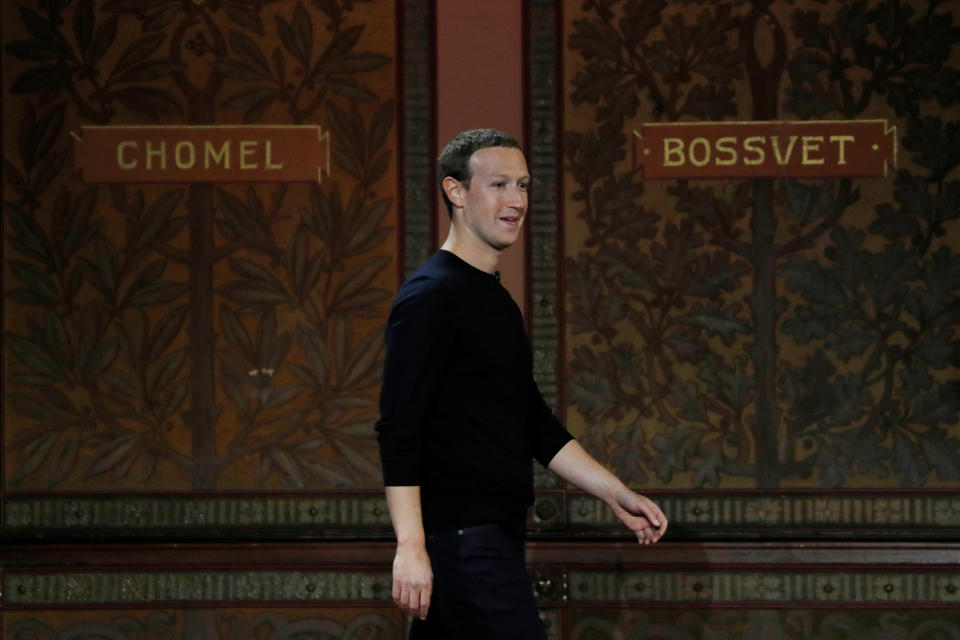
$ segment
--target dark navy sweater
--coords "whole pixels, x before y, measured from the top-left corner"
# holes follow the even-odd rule
[[[386,486],[420,486],[425,533],[485,524],[499,524],[521,537],[525,529],[526,509],[533,502],[532,458],[545,466],[572,437],[547,407],[533,379],[531,351],[518,307],[496,276],[477,269],[450,252],[439,250],[402,285],[394,301],[386,331],[386,355],[380,403],[381,416],[376,425]]]

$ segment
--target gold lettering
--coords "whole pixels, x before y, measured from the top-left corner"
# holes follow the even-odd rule
[[[664,159],[663,166],[668,167],[682,166],[685,162],[683,150],[684,146],[684,141],[679,138],[664,138]]]
[[[803,136],[802,141],[802,165],[820,165],[824,164],[824,157],[812,158],[809,153],[819,151],[820,145],[823,141],[823,136]]]
[[[153,142],[148,140],[146,143],[146,168],[148,171],[153,169],[153,158],[157,156],[160,160],[160,170],[166,170],[166,145],[165,141],[161,141],[158,149],[153,147]]]
[[[736,164],[738,160],[738,155],[734,146],[738,140],[735,137],[729,136],[718,139],[715,144],[716,149],[718,153],[715,163],[719,166],[730,166]],[[722,159],[720,156],[721,153],[728,154],[728,158]]]
[[[253,140],[244,140],[240,142],[240,168],[245,170],[248,169],[257,169],[259,165],[255,162],[248,162],[247,158],[253,155],[257,149],[257,141]]]
[[[786,165],[790,158],[797,138],[794,134],[794,136],[790,136],[789,141],[785,155],[781,155],[781,151],[778,142],[778,136],[771,136],[771,142],[776,160],[779,165]]]
[[[179,169],[186,170],[193,168],[196,159],[194,145],[188,141],[179,141],[175,148],[175,163]],[[181,151],[185,149],[188,153],[188,160],[183,160]]]
[[[765,163],[765,149],[761,146],[756,146],[757,143],[762,144],[766,142],[766,136],[753,136],[745,138],[743,145],[745,151],[756,155],[753,157],[747,157],[745,153],[744,162],[745,165],[759,165]]]
[[[117,163],[120,169],[127,170],[131,170],[136,169],[138,163],[136,159],[130,160],[125,160],[124,152],[126,148],[131,148],[135,151],[138,145],[135,141],[122,141],[117,146]]]
[[[272,141],[268,139],[265,143],[266,148],[265,153],[265,165],[266,169],[271,170],[282,170],[284,166],[283,162],[276,164],[272,163]]]
[[[855,137],[851,135],[832,135],[829,139],[830,142],[838,142],[838,165],[846,165],[845,150],[845,144],[848,142],[855,142]]]
[[[709,162],[711,153],[709,141],[705,138],[699,137],[691,141],[689,148],[689,156],[690,162],[696,166],[701,167],[705,165]],[[695,157],[695,146],[700,145],[704,148],[704,153],[701,160]]]
[[[211,166],[211,160],[213,161],[213,165],[217,166],[222,165],[224,169],[230,170],[230,140],[224,140],[218,152],[210,141],[205,141],[204,152],[204,168],[208,170]]]

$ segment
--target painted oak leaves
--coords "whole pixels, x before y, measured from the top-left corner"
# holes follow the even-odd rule
[[[8,286],[6,292],[8,486],[14,488],[75,487],[228,488],[366,486],[377,482],[379,471],[371,429],[382,350],[380,323],[391,287],[388,216],[393,206],[390,145],[394,108],[380,87],[392,86],[391,47],[370,37],[366,22],[378,9],[371,3],[329,0],[85,1],[42,0],[19,7],[27,38],[6,47],[14,78],[6,113],[21,113],[15,154],[5,157]],[[64,171],[69,130],[84,124],[156,122],[201,125],[238,120],[319,124],[330,133],[336,181],[316,185],[227,187],[196,182],[185,187],[80,184]]]
[[[583,246],[567,259],[569,327],[572,334],[571,403],[587,425],[584,439],[591,451],[634,482],[655,481],[665,486],[864,486],[869,482],[910,487],[960,481],[958,302],[960,271],[956,228],[960,214],[960,126],[941,115],[960,100],[960,72],[955,65],[960,29],[945,2],[833,2],[811,10],[792,10],[789,2],[654,2],[594,0],[573,20],[567,46],[577,59],[571,98],[579,129],[565,132],[566,168],[576,215],[585,230]],[[709,183],[642,184],[626,163],[632,124],[647,121],[858,118],[889,112],[907,152],[893,180],[871,184],[869,200],[851,179],[823,181],[767,180]],[[658,204],[668,209],[653,210],[651,195],[660,192]]]

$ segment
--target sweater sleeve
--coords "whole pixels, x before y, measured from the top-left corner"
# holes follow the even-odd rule
[[[421,484],[422,438],[423,420],[435,401],[446,365],[446,357],[453,342],[454,332],[448,295],[442,283],[430,278],[424,278],[406,284],[394,304],[386,329],[386,352],[380,402],[380,418],[376,425],[385,486],[413,486]]]
[[[532,433],[533,451],[533,457],[546,468],[553,458],[573,437],[556,417],[543,398],[536,383],[531,379],[528,399]]]

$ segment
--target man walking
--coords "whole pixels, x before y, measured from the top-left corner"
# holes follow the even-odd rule
[[[654,543],[666,532],[667,520],[654,502],[632,491],[596,461],[571,436],[546,405],[533,379],[531,351],[518,307],[499,282],[498,263],[502,251],[517,241],[528,209],[529,172],[518,142],[501,131],[482,129],[458,133],[442,151],[438,163],[441,192],[451,218],[450,233],[442,247],[403,284],[395,298],[387,327],[387,348],[381,397],[381,417],[377,424],[388,506],[398,542],[393,569],[393,599],[399,607],[417,618],[411,628],[411,639],[546,639],[524,563],[525,512],[533,500],[532,462],[534,458],[564,479],[605,501],[642,544]]]

